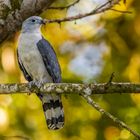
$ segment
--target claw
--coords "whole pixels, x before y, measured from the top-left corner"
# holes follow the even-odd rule
[[[30,81],[29,84],[29,88],[31,89],[33,85],[34,87],[36,84],[36,82],[34,81]]]
[[[29,88],[32,88],[32,86],[35,86],[39,88],[43,85],[43,82],[42,81],[38,81],[32,80],[34,81],[30,81],[29,84]]]
[[[35,84],[39,89],[43,84],[43,82],[41,81],[36,81]]]

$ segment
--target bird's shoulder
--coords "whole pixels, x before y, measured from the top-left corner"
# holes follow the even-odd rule
[[[45,65],[50,75],[53,79],[54,82],[61,82],[61,71],[59,63],[55,52],[52,46],[49,42],[50,41],[48,41],[44,38],[42,38],[37,44],[38,49],[43,59]]]

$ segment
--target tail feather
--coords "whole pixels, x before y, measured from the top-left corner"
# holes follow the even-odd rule
[[[49,129],[54,130],[62,128],[64,124],[64,113],[62,104],[61,100],[61,96],[59,95],[55,95],[57,94],[52,95],[46,94],[47,95],[42,94],[38,93],[40,94],[37,94],[41,100],[42,101],[43,109],[45,116],[48,128]]]

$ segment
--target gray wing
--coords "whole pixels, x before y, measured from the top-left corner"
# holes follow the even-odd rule
[[[49,42],[43,38],[37,43],[37,45],[38,49],[43,59],[43,61],[48,72],[51,77],[52,77],[53,81],[53,82],[57,83],[61,82],[61,70],[56,56],[55,52]]]
[[[23,73],[26,80],[30,82],[31,80],[32,82],[32,78],[31,77],[27,72],[25,68],[22,63],[22,62],[19,57],[18,51],[17,49],[17,53],[18,63],[20,68]]]

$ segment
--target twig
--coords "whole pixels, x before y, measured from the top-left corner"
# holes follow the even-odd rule
[[[31,139],[25,136],[15,135],[17,136],[3,136],[1,137],[5,139],[10,138],[16,138],[24,140],[29,140]]]
[[[83,18],[89,16],[101,13],[111,9],[114,5],[119,4],[119,2],[122,0],[113,0],[109,1],[103,4],[95,9],[88,13],[76,15],[77,16],[68,17],[60,19],[50,19],[48,20],[47,18],[47,23],[52,23],[56,22],[59,23],[63,22],[72,21]]]
[[[50,7],[47,9],[51,9],[52,11],[52,9],[56,10],[60,10],[67,9],[73,6],[79,2],[81,0],[76,0],[76,1],[69,5],[60,7]]]
[[[114,76],[114,72],[113,72],[110,77],[108,82],[106,83],[105,88],[106,90],[111,86],[113,79],[115,75]]]
[[[123,0],[123,3],[126,4],[126,0]]]
[[[133,12],[129,11],[123,11],[111,8],[110,10],[121,13],[125,13],[130,14]]]
[[[102,108],[95,102],[91,99],[91,97],[85,94],[80,95],[92,106],[103,115],[107,116],[109,118],[113,121],[121,126],[121,127],[126,129],[131,133],[137,138],[140,139],[140,135],[136,132],[123,122],[108,112],[107,112]]]
[[[115,75],[114,72],[113,72],[110,77],[108,83],[108,84],[112,84],[110,83],[112,82]]]

